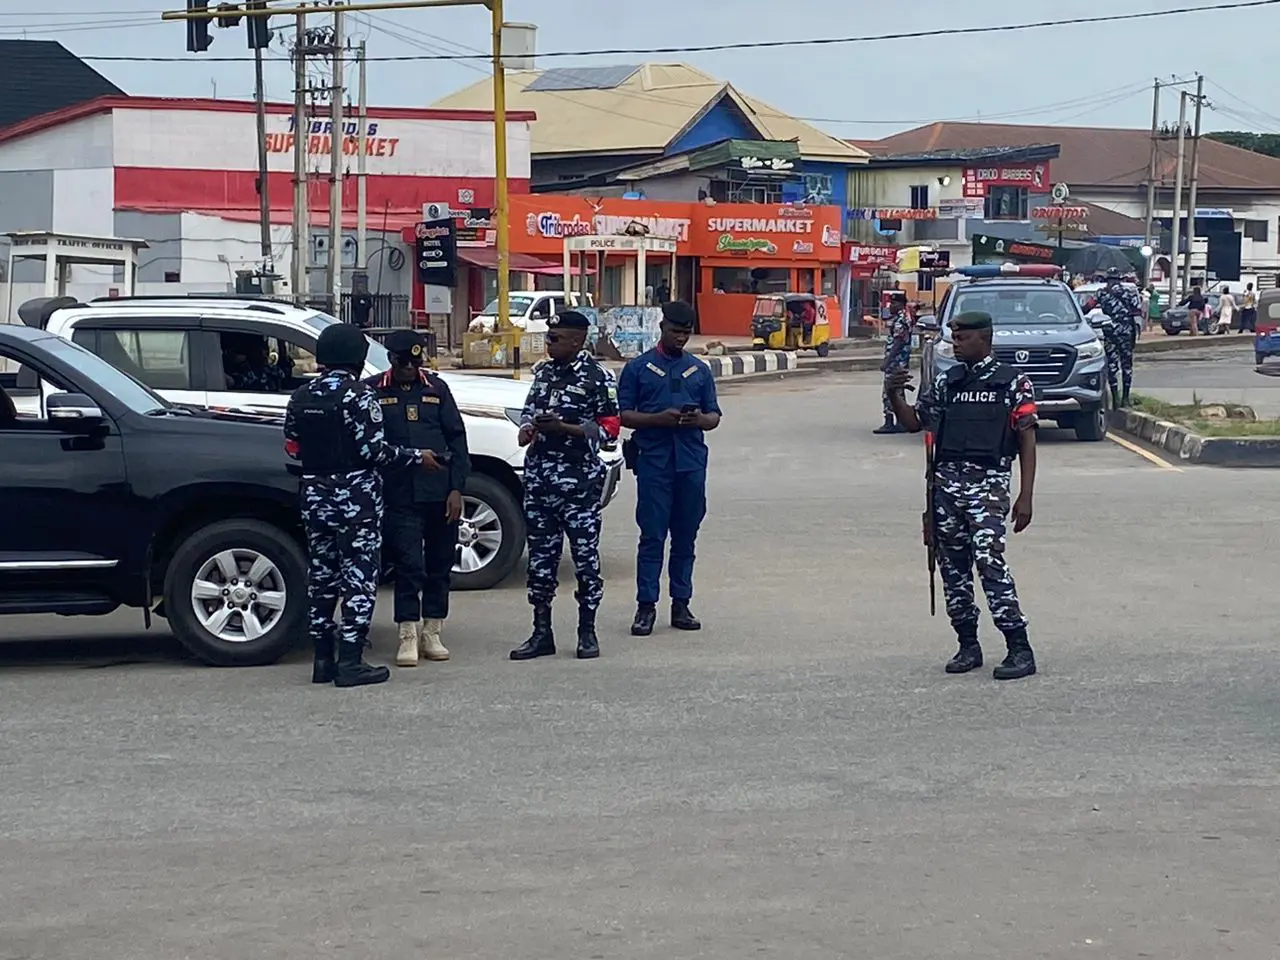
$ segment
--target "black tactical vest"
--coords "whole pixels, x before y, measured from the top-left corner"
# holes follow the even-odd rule
[[[294,411],[303,474],[322,476],[347,474],[370,466],[360,456],[357,442],[344,422],[342,406],[347,390],[341,389],[321,394],[307,393]]]
[[[417,382],[405,389],[394,383],[389,388],[375,387],[384,416],[384,428],[387,441],[396,446],[446,453],[450,450],[441,420],[442,396],[430,383]],[[384,496],[388,504],[403,505],[414,503],[444,502],[451,489],[451,475],[448,469],[436,472],[398,469],[384,473]]]
[[[967,462],[994,466],[1017,453],[1016,436],[1010,422],[1009,388],[1018,376],[1017,368],[1004,364],[997,364],[993,372],[979,381],[964,364],[953,367],[947,373],[945,402],[937,442],[937,461],[942,462]]]

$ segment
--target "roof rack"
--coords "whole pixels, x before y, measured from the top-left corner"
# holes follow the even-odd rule
[[[96,305],[136,302],[175,302],[205,300],[223,300],[243,303],[245,308],[276,314],[284,314],[285,308],[294,309],[303,309],[291,301],[275,298],[236,294],[208,294],[187,293],[171,295],[139,295],[95,298],[89,302]]]

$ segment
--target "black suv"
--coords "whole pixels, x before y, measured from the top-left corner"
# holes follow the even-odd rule
[[[217,665],[237,666],[273,663],[306,634],[306,557],[298,510],[298,481],[284,452],[280,419],[231,414],[199,413],[177,408],[84,348],[43,331],[0,324],[0,368],[18,369],[0,378],[0,614],[103,615],[123,605],[142,609],[148,627],[151,613],[166,617],[177,639],[197,657]]]

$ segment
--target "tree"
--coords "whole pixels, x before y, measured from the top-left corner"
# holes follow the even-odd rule
[[[1280,158],[1280,134],[1255,133],[1244,131],[1219,131],[1205,134],[1208,139],[1273,157]]]

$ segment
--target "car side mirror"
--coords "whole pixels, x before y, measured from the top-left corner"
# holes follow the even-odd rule
[[[57,393],[49,395],[46,399],[45,404],[48,419],[52,422],[71,429],[91,428],[101,425],[106,417],[100,407],[86,395],[75,393]]]
[[[929,315],[918,317],[916,323],[917,328],[926,332],[934,333],[940,331],[940,325],[937,316]]]

